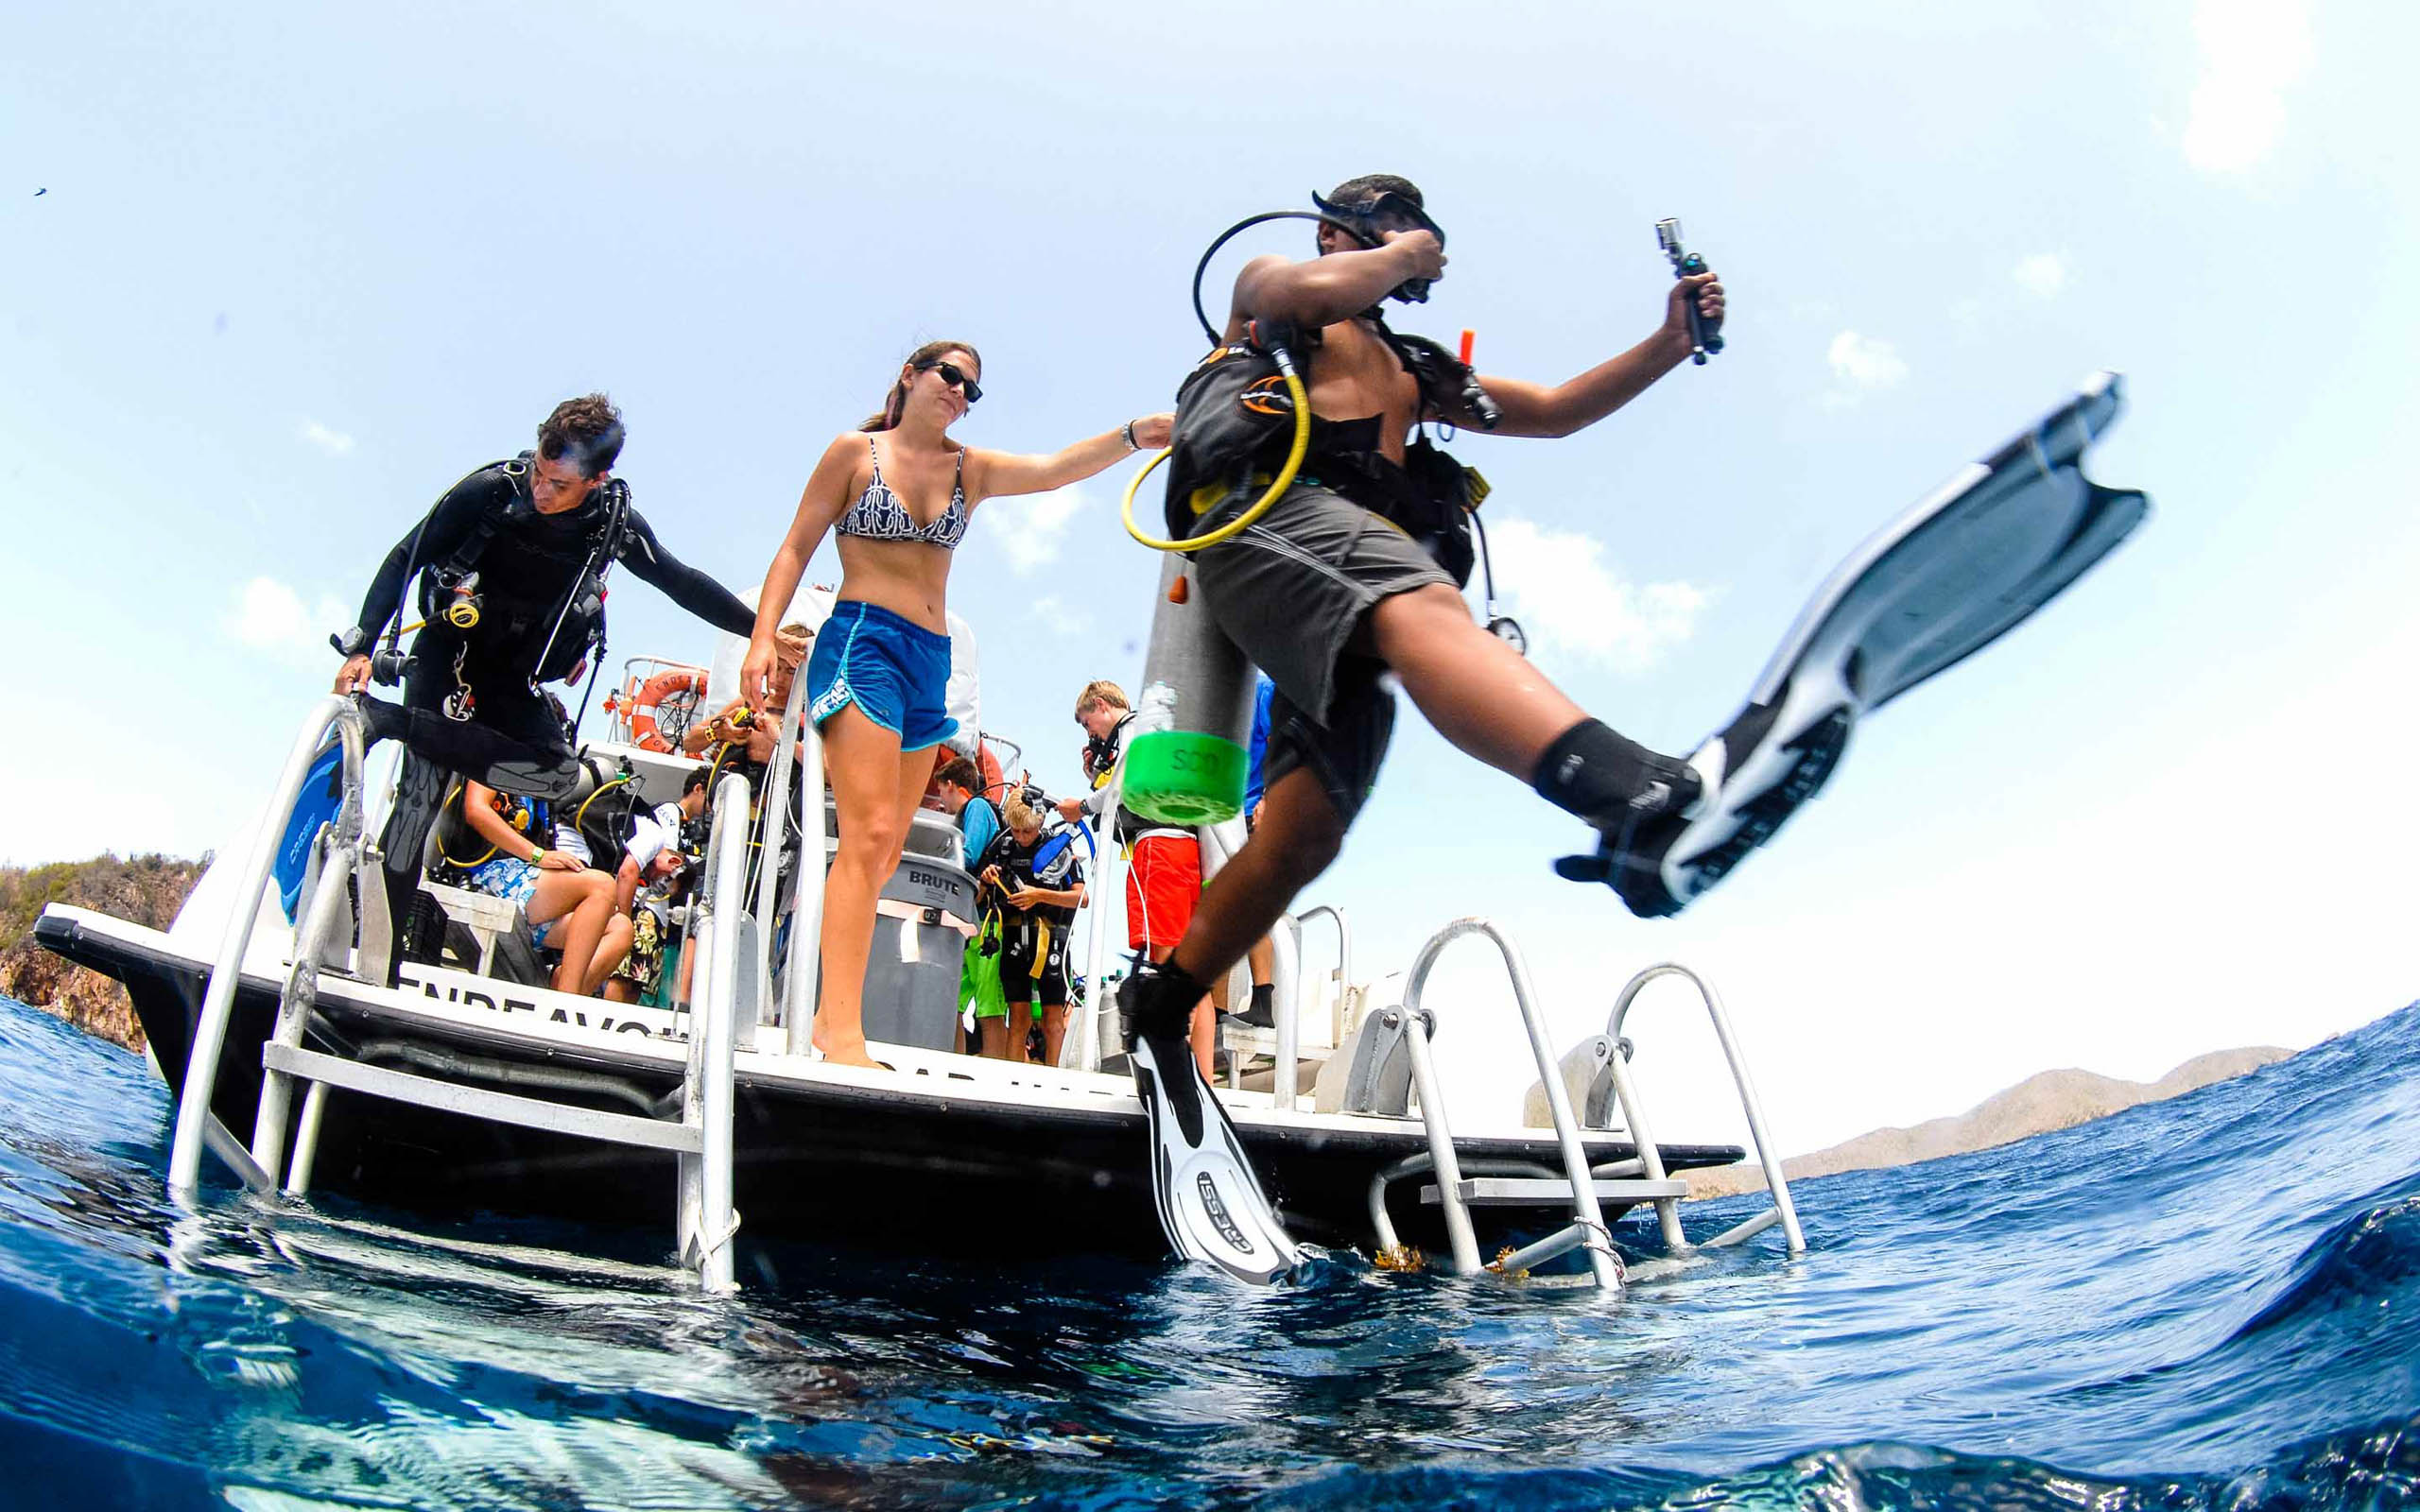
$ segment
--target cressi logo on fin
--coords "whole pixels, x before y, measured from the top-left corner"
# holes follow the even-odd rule
[[[1196,1184],[1204,1213],[1222,1238],[1240,1254],[1256,1254],[1256,1247],[1252,1241],[1234,1221],[1209,1173],[1203,1172],[1196,1175]]]

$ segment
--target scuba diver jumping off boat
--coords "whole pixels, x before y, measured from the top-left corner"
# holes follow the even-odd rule
[[[1475,622],[1461,593],[1473,561],[1466,523],[1483,486],[1426,438],[1432,421],[1508,436],[1564,437],[1606,418],[1692,355],[1724,314],[1724,288],[1710,269],[1675,281],[1660,325],[1642,342],[1559,386],[1476,375],[1440,345],[1391,331],[1379,311],[1385,299],[1418,301],[1445,271],[1444,238],[1409,180],[1374,174],[1346,181],[1320,200],[1317,257],[1259,256],[1241,269],[1219,345],[1182,389],[1167,492],[1168,524],[1218,627],[1274,681],[1263,816],[1252,837],[1208,887],[1190,927],[1165,965],[1137,971],[1125,996],[1138,1022],[1189,1006],[1331,862],[1370,791],[1392,730],[1395,701],[1382,680],[1390,672],[1440,732],[1474,757],[1514,776],[1604,835],[1605,879],[1634,914],[1663,916],[1684,905],[1664,876],[1664,854],[1720,785],[1727,742],[1754,743],[1746,720],[1687,760],[1652,752],[1586,714],[1507,641]],[[1283,470],[1296,425],[1285,375],[1297,366],[1310,418],[1295,477],[1255,520],[1241,519]]]
[[[535,449],[479,469],[455,484],[386,556],[366,593],[356,626],[329,639],[345,660],[333,684],[336,693],[358,695],[370,739],[400,739],[409,751],[382,843],[390,911],[398,938],[416,892],[423,853],[451,773],[458,772],[506,792],[559,802],[576,796],[582,778],[566,726],[540,686],[551,680],[574,681],[604,653],[606,577],[618,561],[694,615],[732,634],[750,634],[755,612],[711,576],[674,558],[631,504],[629,485],[610,473],[626,436],[620,414],[602,394],[563,401],[539,427]],[[401,652],[401,607],[417,576],[422,619],[409,655]],[[372,680],[404,688],[400,704],[366,696]],[[785,640],[782,652],[792,663],[804,657],[804,642]]]
[[[1668,917],[1715,885],[1823,787],[1859,719],[2018,625],[2100,560],[2146,516],[2145,497],[2083,477],[2083,455],[2121,407],[2118,375],[2095,373],[2071,400],[1884,527],[1823,583],[1732,720],[1685,759],[1651,751],[1586,714],[1524,658],[1510,620],[1476,623],[1463,598],[1483,482],[1427,439],[1429,422],[1510,436],[1564,437],[1606,418],[1680,365],[1722,351],[1723,286],[1666,220],[1656,235],[1676,274],[1659,327],[1639,344],[1557,386],[1474,374],[1467,356],[1387,327],[1381,301],[1421,302],[1445,268],[1444,237],[1409,180],[1377,174],[1345,181],[1311,211],[1249,216],[1217,239],[1195,271],[1195,306],[1214,348],[1180,387],[1166,493],[1167,540],[1127,524],[1145,544],[1184,554],[1212,626],[1274,681],[1260,824],[1211,883],[1167,959],[1138,964],[1119,998],[1153,1135],[1155,1189],[1164,1227],[1182,1252],[1257,1281],[1283,1275],[1295,1254],[1216,1098],[1179,1062],[1186,1012],[1333,860],[1371,788],[1393,726],[1390,673],[1444,737],[1592,826],[1597,848],[1555,863],[1564,878],[1607,885],[1634,916]],[[1319,221],[1317,258],[1258,257],[1242,267],[1222,330],[1201,311],[1201,273],[1219,248],[1245,228],[1282,217]]]

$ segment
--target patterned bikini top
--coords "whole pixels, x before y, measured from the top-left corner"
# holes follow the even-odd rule
[[[873,476],[865,490],[837,523],[838,533],[872,540],[916,541],[953,550],[964,536],[969,519],[962,488],[964,450],[959,449],[951,499],[943,513],[927,525],[920,526],[908,507],[882,478],[878,447],[870,434],[869,446],[873,455]]]

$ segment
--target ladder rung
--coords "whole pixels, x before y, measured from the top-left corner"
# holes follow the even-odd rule
[[[1459,1184],[1464,1203],[1476,1206],[1568,1206],[1572,1199],[1572,1186],[1565,1179],[1531,1177],[1477,1177],[1464,1179]],[[1599,1203],[1635,1203],[1687,1196],[1687,1184],[1681,1180],[1599,1180],[1592,1183]],[[1421,1201],[1427,1206],[1440,1204],[1439,1187],[1432,1183],[1421,1188]]]
[[[483,1119],[616,1143],[697,1155],[703,1148],[701,1132],[684,1124],[573,1107],[544,1099],[463,1086],[425,1076],[367,1065],[319,1052],[271,1042],[263,1047],[264,1068],[375,1096]]]

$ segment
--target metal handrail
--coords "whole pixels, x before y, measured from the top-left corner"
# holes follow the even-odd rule
[[[1352,939],[1350,923],[1344,912],[1338,906],[1322,904],[1295,916],[1296,930],[1303,931],[1315,919],[1325,916],[1335,923],[1339,939],[1339,961],[1334,978],[1339,986],[1338,1009],[1340,1015],[1352,987],[1351,962],[1352,958]],[[1332,1040],[1341,1042],[1342,1025],[1332,1020],[1330,1035]],[[1302,980],[1306,987],[1310,980],[1308,971],[1305,970]]]
[[[1698,988],[1731,1069],[1773,1203],[1791,1255],[1805,1253],[1806,1244],[1788,1185],[1765,1125],[1760,1101],[1738,1048],[1726,1012],[1715,989],[1695,972],[1675,963],[1664,962],[1640,971],[1624,986],[1609,1017],[1607,1035],[1618,1047],[1627,1013],[1643,987],[1662,976],[1679,976]],[[1652,1178],[1665,1179],[1666,1174],[1641,1101],[1618,1049],[1609,1064],[1628,1128]],[[1691,1246],[1682,1235],[1675,1199],[1660,1199],[1654,1203],[1665,1244],[1678,1254],[1693,1247],[1716,1247],[1737,1242],[1771,1225],[1771,1217],[1754,1218],[1700,1246]],[[1551,1070],[1544,1070],[1550,1102],[1564,1107],[1562,1078]]]
[[[779,732],[760,804],[759,874],[754,913],[766,945],[752,964],[757,979],[756,1004],[768,1005],[772,1002],[770,942],[778,900],[781,851],[788,837],[790,808],[790,770],[793,760],[793,732],[798,727],[807,681],[802,666],[794,676],[780,717]],[[821,816],[819,787],[813,803],[802,796],[799,830],[804,840],[807,811],[812,811],[820,830]],[[802,868],[809,858],[802,843]]]
[[[1441,1109],[1434,1104],[1420,1001],[1429,973],[1446,945],[1467,935],[1483,935],[1495,944],[1508,971],[1516,1002],[1546,1091],[1565,1171],[1572,1188],[1575,1228],[1582,1229],[1592,1275],[1602,1289],[1618,1290],[1624,1281],[1620,1263],[1611,1249],[1585,1153],[1581,1143],[1567,1096],[1537,1012],[1530,977],[1517,948],[1498,927],[1484,919],[1467,918],[1449,923],[1422,947],[1408,975],[1403,1007],[1408,1016],[1407,1037],[1412,1047],[1412,1070],[1421,1086],[1423,1117],[1434,1126],[1442,1123]],[[1438,1170],[1458,1268],[1467,1275],[1478,1268],[1475,1244],[1469,1241],[1466,1210],[1458,1234],[1452,1215],[1460,1204],[1449,1143],[1439,1158]],[[1439,1143],[1432,1132],[1432,1152]]]
[[[741,973],[752,966],[739,958],[739,945],[746,933],[721,911],[742,912],[751,826],[748,820],[750,787],[744,774],[732,773],[719,780],[714,795],[708,878],[698,906],[705,912],[704,961],[695,996],[684,1080],[683,1123],[701,1134],[700,1154],[680,1156],[680,1239],[683,1261],[696,1264],[703,1288],[717,1292],[735,1290],[730,1241],[736,1228],[732,1207],[734,1079],[734,1001]]]
[[[173,1131],[167,1187],[172,1202],[191,1207],[199,1195],[200,1158],[207,1144],[215,1083],[245,958],[261,909],[262,896],[274,865],[278,846],[304,782],[332,725],[337,729],[342,748],[342,788],[357,823],[365,742],[361,714],[350,698],[331,694],[315,702],[292,747],[265,819],[253,837],[197,1022]],[[361,890],[366,906],[375,896],[366,884]]]
[[[1062,1068],[1092,1072],[1099,1070],[1101,1057],[1098,1036],[1099,1017],[1110,1005],[1103,1001],[1102,969],[1108,936],[1103,920],[1111,898],[1122,900],[1127,860],[1115,837],[1115,818],[1123,790],[1124,754],[1122,748],[1107,786],[1107,797],[1097,817],[1096,849],[1099,858],[1095,888],[1088,897],[1088,939],[1085,1008],[1062,1049]]]
[[[272,1041],[292,1048],[301,1046],[317,999],[319,964],[325,946],[348,901],[336,862],[341,858],[347,869],[358,865],[362,844],[357,809],[349,795],[338,814],[333,842],[322,851],[315,884],[293,938],[292,960],[271,1036]],[[263,1172],[275,1176],[284,1161],[293,1079],[289,1073],[265,1069],[250,1154]]]
[[[809,720],[799,739],[802,844],[800,861],[792,883],[787,956],[785,970],[783,1008],[786,1050],[793,1056],[810,1054],[826,881],[826,859],[821,796],[825,782],[823,750],[818,727]],[[803,666],[793,679],[793,698],[797,697],[806,679]],[[769,954],[771,936],[769,922],[766,936]],[[794,715],[785,715],[789,724],[798,723]]]

